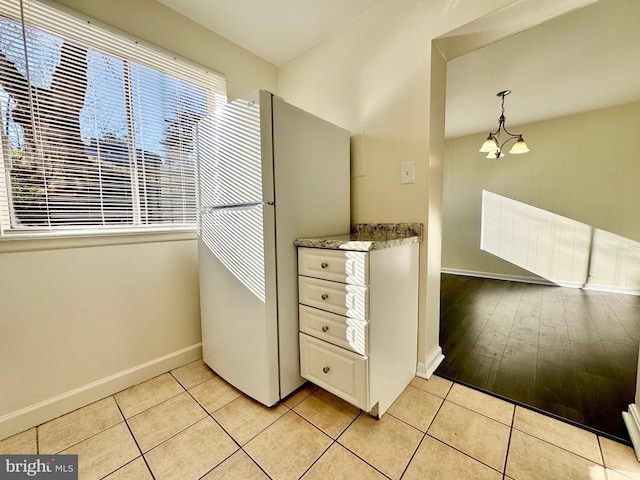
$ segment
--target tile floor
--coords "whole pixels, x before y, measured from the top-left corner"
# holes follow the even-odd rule
[[[640,480],[640,465],[630,447],[435,376],[428,380],[416,377],[383,417],[377,421],[331,394],[309,384],[273,408],[266,408],[243,395],[213,373],[202,361],[196,361],[0,442],[0,453],[78,453],[80,479],[249,479],[432,479],[517,480],[576,479]]]

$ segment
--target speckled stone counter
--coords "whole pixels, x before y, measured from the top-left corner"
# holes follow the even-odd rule
[[[294,245],[299,247],[320,248],[360,251],[368,251],[382,249],[405,244],[418,243],[422,240],[423,228],[422,223],[385,223],[383,224],[358,224],[354,225],[350,234],[334,235],[312,238],[299,238],[294,241]]]

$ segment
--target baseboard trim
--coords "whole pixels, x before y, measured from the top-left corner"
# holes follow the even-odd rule
[[[429,379],[440,364],[445,358],[443,354],[440,346],[437,346],[432,349],[425,362],[418,362],[416,371],[416,375],[422,378]]]
[[[202,344],[198,343],[96,381],[35,404],[0,417],[0,440],[6,438],[75,410],[134,385],[196,360],[202,357]]]
[[[637,408],[635,404],[630,404],[628,407],[628,412],[622,412],[623,419],[626,427],[628,431],[638,461],[640,461],[640,416]]]
[[[495,273],[455,269],[443,268],[442,267],[441,272],[451,274],[467,276],[483,278],[499,280],[515,281],[525,283],[530,283],[546,285],[556,285],[555,283],[538,277],[529,277]]]
[[[570,288],[581,288],[585,290],[600,291],[610,293],[615,293],[627,295],[640,296],[640,289],[619,287],[606,285],[577,282],[561,281],[552,281],[536,277],[530,277],[474,271],[456,269],[442,268],[441,273],[500,280],[512,281],[545,285],[553,285]]]
[[[610,286],[606,285],[592,284],[587,283],[583,288],[586,290],[602,291],[602,292],[622,294],[627,295],[640,296],[640,289],[618,287]]]

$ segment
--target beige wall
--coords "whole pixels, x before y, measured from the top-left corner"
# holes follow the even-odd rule
[[[200,327],[197,258],[197,243],[193,235],[106,238],[99,241],[0,241],[0,435],[0,439],[192,360],[200,357]],[[152,0],[120,0],[106,1],[62,0],[62,4],[226,75],[229,97],[233,98],[258,88],[277,91],[277,68]]]
[[[420,249],[420,360],[425,364],[438,346],[438,295],[441,168],[445,61],[432,57],[432,39],[506,5],[519,3],[514,0],[476,0],[444,1],[387,0],[349,24],[336,35],[279,69],[151,0],[59,0],[63,4],[226,75],[230,99],[260,87],[278,93],[292,103],[350,130],[357,145],[352,182],[352,222],[423,222],[429,229]],[[0,243],[0,348],[0,365],[19,368],[1,388],[20,391],[0,400],[0,437],[42,421],[110,393],[194,355],[199,329],[195,240],[187,239],[168,242],[77,247],[69,245],[60,250],[41,245],[36,251],[18,253]],[[416,184],[400,186],[399,166],[403,162],[415,161]],[[473,35],[457,36],[476,49],[489,42]],[[58,376],[41,381],[41,372]],[[508,17],[500,17],[500,27],[507,25]],[[502,28],[499,36],[514,32],[508,28]],[[103,375],[113,375],[115,380],[104,381]],[[36,403],[44,401],[51,409]],[[55,374],[65,364],[67,369]]]
[[[1,336],[0,361],[3,371],[0,377],[0,389],[3,393],[0,408],[0,417],[20,409],[72,390],[200,342],[197,261],[197,248],[194,240],[8,252],[0,254],[0,286]]]
[[[640,226],[637,209],[640,204],[640,166],[637,155],[640,145],[640,102],[617,106],[520,126],[509,126],[510,131],[522,132],[531,151],[522,155],[507,155],[499,160],[487,159],[477,150],[486,136],[484,132],[447,141],[444,168],[444,201],[442,268],[498,275],[536,276],[480,249],[481,193],[483,189],[618,235],[636,242],[640,241]],[[603,272],[592,270],[591,282],[598,284],[613,283]]]
[[[438,285],[432,285],[430,292],[434,293],[427,304],[427,278],[436,283],[439,278],[439,201],[437,192],[441,186],[441,176],[437,149],[432,149],[430,138],[432,63],[431,40],[512,1],[492,0],[453,2],[417,2],[413,0],[395,0],[384,2],[353,21],[339,33],[280,68],[279,93],[288,101],[342,126],[352,132],[352,222],[423,222],[433,244],[427,249],[428,240],[423,241],[420,248],[419,361],[425,365],[438,347]],[[415,161],[415,184],[400,185],[400,163]],[[444,85],[441,81],[434,94],[438,99],[444,97]],[[445,74],[443,61],[436,78],[443,79]],[[436,132],[441,131],[441,125],[436,125]]]

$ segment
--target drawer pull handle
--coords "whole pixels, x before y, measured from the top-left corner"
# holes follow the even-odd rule
[[[326,332],[325,333],[329,330],[329,327],[325,325],[326,326],[322,326],[322,332]]]
[[[329,295],[325,293],[323,293],[321,297],[323,301],[324,300],[327,300],[329,297]]]
[[[328,267],[328,263],[324,262],[321,263],[321,268],[324,269],[326,269]]]
[[[325,366],[325,368],[324,366],[322,370],[323,372],[323,373],[327,374],[330,370],[331,369],[327,366]]]

